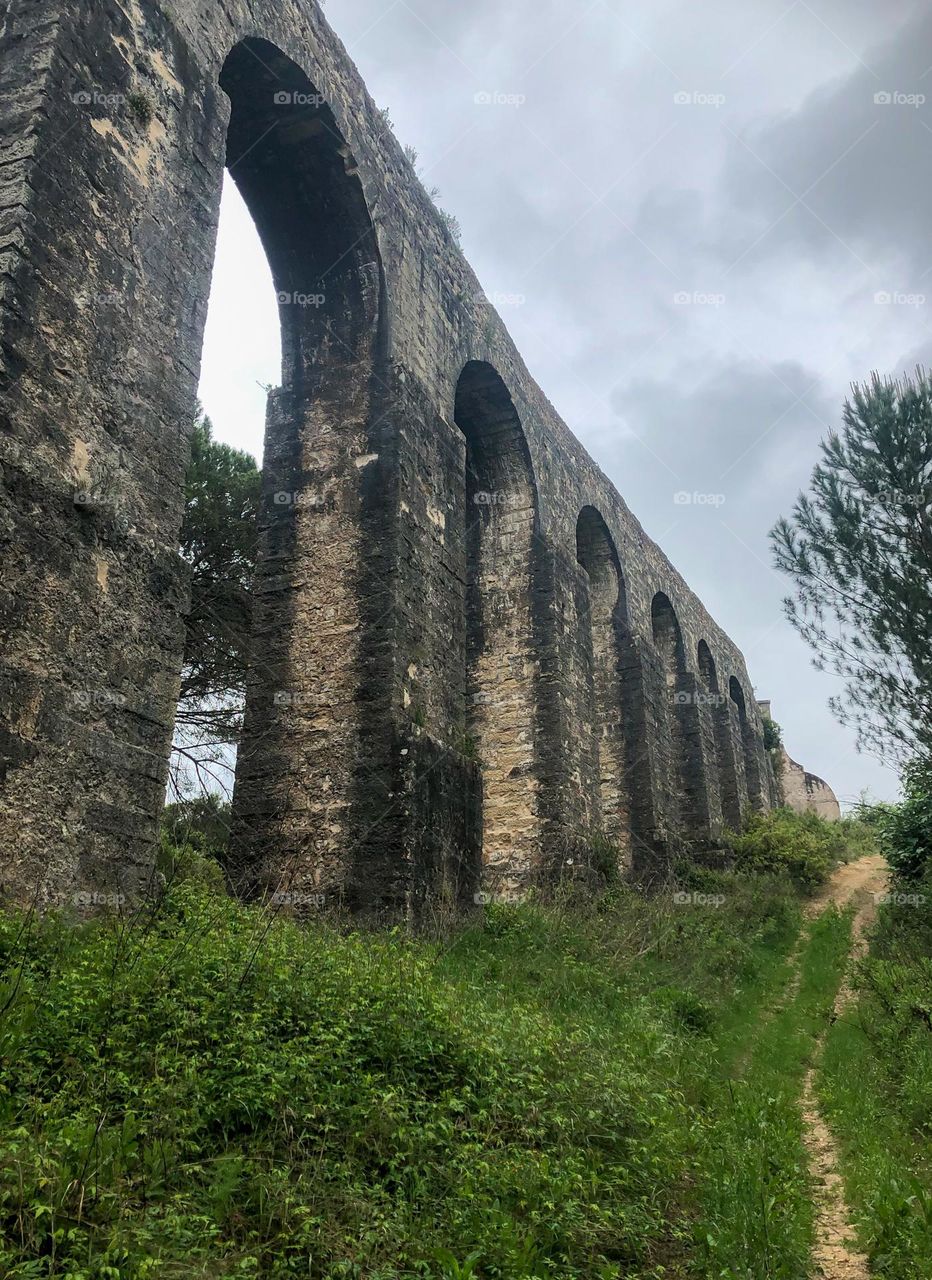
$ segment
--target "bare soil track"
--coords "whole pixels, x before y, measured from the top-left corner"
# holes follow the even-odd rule
[[[810,1171],[817,1188],[813,1278],[820,1280],[871,1280],[867,1259],[852,1243],[851,1215],[838,1169],[838,1153],[834,1139],[821,1114],[815,1090],[815,1077],[824,1042],[824,1034],[817,1043],[811,1064],[806,1074],[801,1102]],[[865,946],[865,931],[875,914],[878,896],[884,892],[887,882],[887,867],[882,857],[870,856],[837,868],[824,892],[811,905],[808,914],[813,918],[833,904],[842,909],[853,903],[855,909],[848,973]],[[846,976],[835,999],[835,1014],[840,1013],[853,997],[850,982]]]

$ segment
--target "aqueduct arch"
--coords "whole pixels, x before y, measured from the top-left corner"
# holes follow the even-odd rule
[[[630,798],[629,753],[625,746],[628,730],[621,672],[621,648],[629,626],[625,584],[616,549],[602,515],[592,506],[582,508],[576,523],[576,558],[587,576],[586,594],[578,611],[584,660],[591,673],[591,694],[583,714],[591,725],[593,767],[598,777],[602,827],[610,842],[617,847],[622,866],[632,865],[632,814]]]
[[[694,737],[692,730],[695,707],[692,691],[689,685],[685,648],[679,621],[668,595],[658,590],[651,602],[651,624],[653,641],[659,657],[664,684],[664,694],[660,724],[665,737],[668,763],[665,769],[675,784],[671,793],[670,816],[674,827],[685,832],[690,814],[690,800],[694,782],[695,761],[693,753]]]
[[[78,890],[137,894],[150,882],[182,650],[186,581],[176,549],[223,170],[227,162],[255,217],[283,303],[283,386],[269,397],[257,638],[237,796],[233,879],[243,892],[323,893],[362,908],[413,910],[428,891],[470,901],[486,868],[519,889],[554,871],[604,810],[603,772],[582,749],[594,715],[614,725],[608,703],[585,719],[577,593],[608,564],[576,537],[580,511],[597,510],[624,572],[624,627],[615,629],[635,862],[659,859],[681,823],[710,832],[715,752],[700,721],[685,721],[671,755],[671,718],[658,687],[651,602],[660,582],[691,645],[706,636],[719,670],[752,687],[742,659],[537,388],[438,212],[314,0],[193,0],[107,7],[96,0],[8,0],[0,33],[0,131],[5,185],[0,224],[0,881],[7,895],[46,904]],[[727,732],[736,752],[750,759],[760,729],[756,705],[730,702]],[[759,803],[767,803],[766,757],[745,766]],[[505,502],[476,503],[478,492],[508,494]]]
[[[455,401],[455,422],[465,438],[465,571],[466,697],[465,730],[470,751],[475,750],[483,780],[483,860],[488,876],[503,887],[521,881],[522,874],[535,863],[539,844],[535,738],[537,719],[537,664],[532,606],[534,567],[534,542],[537,535],[537,492],[527,443],[513,402],[499,374],[485,361],[469,361],[458,379]]]
[[[741,683],[736,676],[731,676],[729,682],[729,696],[736,713],[743,756],[744,776],[748,803],[754,810],[769,807],[769,787],[765,791],[766,753],[763,747],[762,733],[751,720],[748,705]]]
[[[351,463],[378,454],[383,297],[381,260],[369,210],[346,143],[323,96],[298,65],[268,41],[248,38],[234,46],[218,79],[231,104],[225,161],[257,225],[272,271],[282,323],[282,387],[270,397],[266,434],[255,634],[244,734],[238,757],[230,879],[240,892],[321,892],[335,883],[352,899],[362,890],[346,857],[355,828],[356,766],[368,726],[353,711],[363,668],[380,643],[378,618],[362,604],[380,593],[374,576],[360,589],[380,530],[362,467]],[[307,865],[328,867],[328,877],[307,879]],[[390,872],[380,891],[390,896]]]
[[[738,771],[736,766],[734,746],[730,730],[728,700],[720,688],[716,665],[710,647],[705,639],[700,639],[697,649],[697,664],[708,720],[711,726],[712,752],[716,768],[717,788],[722,821],[730,830],[739,830],[741,825],[741,809]]]

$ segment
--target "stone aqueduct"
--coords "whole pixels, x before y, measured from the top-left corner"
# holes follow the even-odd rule
[[[713,843],[724,825],[772,802],[773,779],[744,661],[542,395],[316,3],[305,0],[0,0],[0,309],[3,390],[0,627],[0,873],[6,895],[50,901],[73,888],[134,893],[150,878],[181,661],[187,573],[177,553],[185,469],[225,164],[247,200],[282,295],[324,295],[323,306],[282,305],[283,375],[268,404],[256,643],[236,792],[232,876],[241,890],[334,893],[354,907],[406,908],[438,889],[468,900],[478,885],[515,890],[585,864],[595,846],[650,876],[680,848]]]

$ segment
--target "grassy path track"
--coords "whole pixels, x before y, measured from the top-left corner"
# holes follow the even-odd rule
[[[822,1280],[870,1280],[867,1257],[852,1245],[852,1214],[846,1201],[835,1140],[821,1113],[815,1091],[815,1078],[825,1039],[824,1032],[819,1038],[813,1061],[805,1075],[802,1099],[805,1144],[808,1155],[810,1172],[817,1189],[814,1247],[813,1251],[814,1275]],[[884,891],[887,878],[886,864],[880,856],[871,856],[838,868],[825,891],[812,905],[809,914],[815,917],[832,905],[842,909],[853,906],[852,943],[848,969],[863,950],[865,930],[876,910],[877,896]],[[847,977],[841,984],[834,1003],[833,1021],[850,1002],[852,992]]]

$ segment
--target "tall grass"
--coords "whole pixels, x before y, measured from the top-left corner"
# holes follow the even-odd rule
[[[894,1280],[926,1280],[932,1273],[932,884],[932,875],[924,881],[894,880],[891,900],[880,909],[868,956],[859,969],[858,1000],[834,1026],[827,1043],[819,1087],[832,1126],[841,1140],[844,1175],[860,1238],[875,1274]]]
[[[731,1280],[802,1280],[807,1274],[812,1238],[813,1210],[799,1101],[805,1074],[818,1034],[827,1027],[835,994],[843,974],[850,941],[850,916],[829,910],[814,923],[801,953],[799,986],[783,1004],[763,1019],[750,1043],[750,1056],[740,1076],[723,1078],[708,1112],[708,1131],[702,1135],[698,1192],[701,1212],[694,1231],[699,1249],[697,1274]]]
[[[620,890],[596,903],[491,908],[444,939],[340,933],[323,925],[304,928],[236,904],[197,879],[174,885],[154,915],[128,926],[113,921],[75,927],[9,915],[0,918],[0,1273],[12,1277],[280,1276],[331,1277],[642,1277],[676,1274],[694,1252],[693,1192],[719,1060],[718,1034],[730,1045],[746,1010],[765,996],[798,929],[799,904],[783,884],[725,876],[719,905],[675,903],[670,893],[648,899]]]

